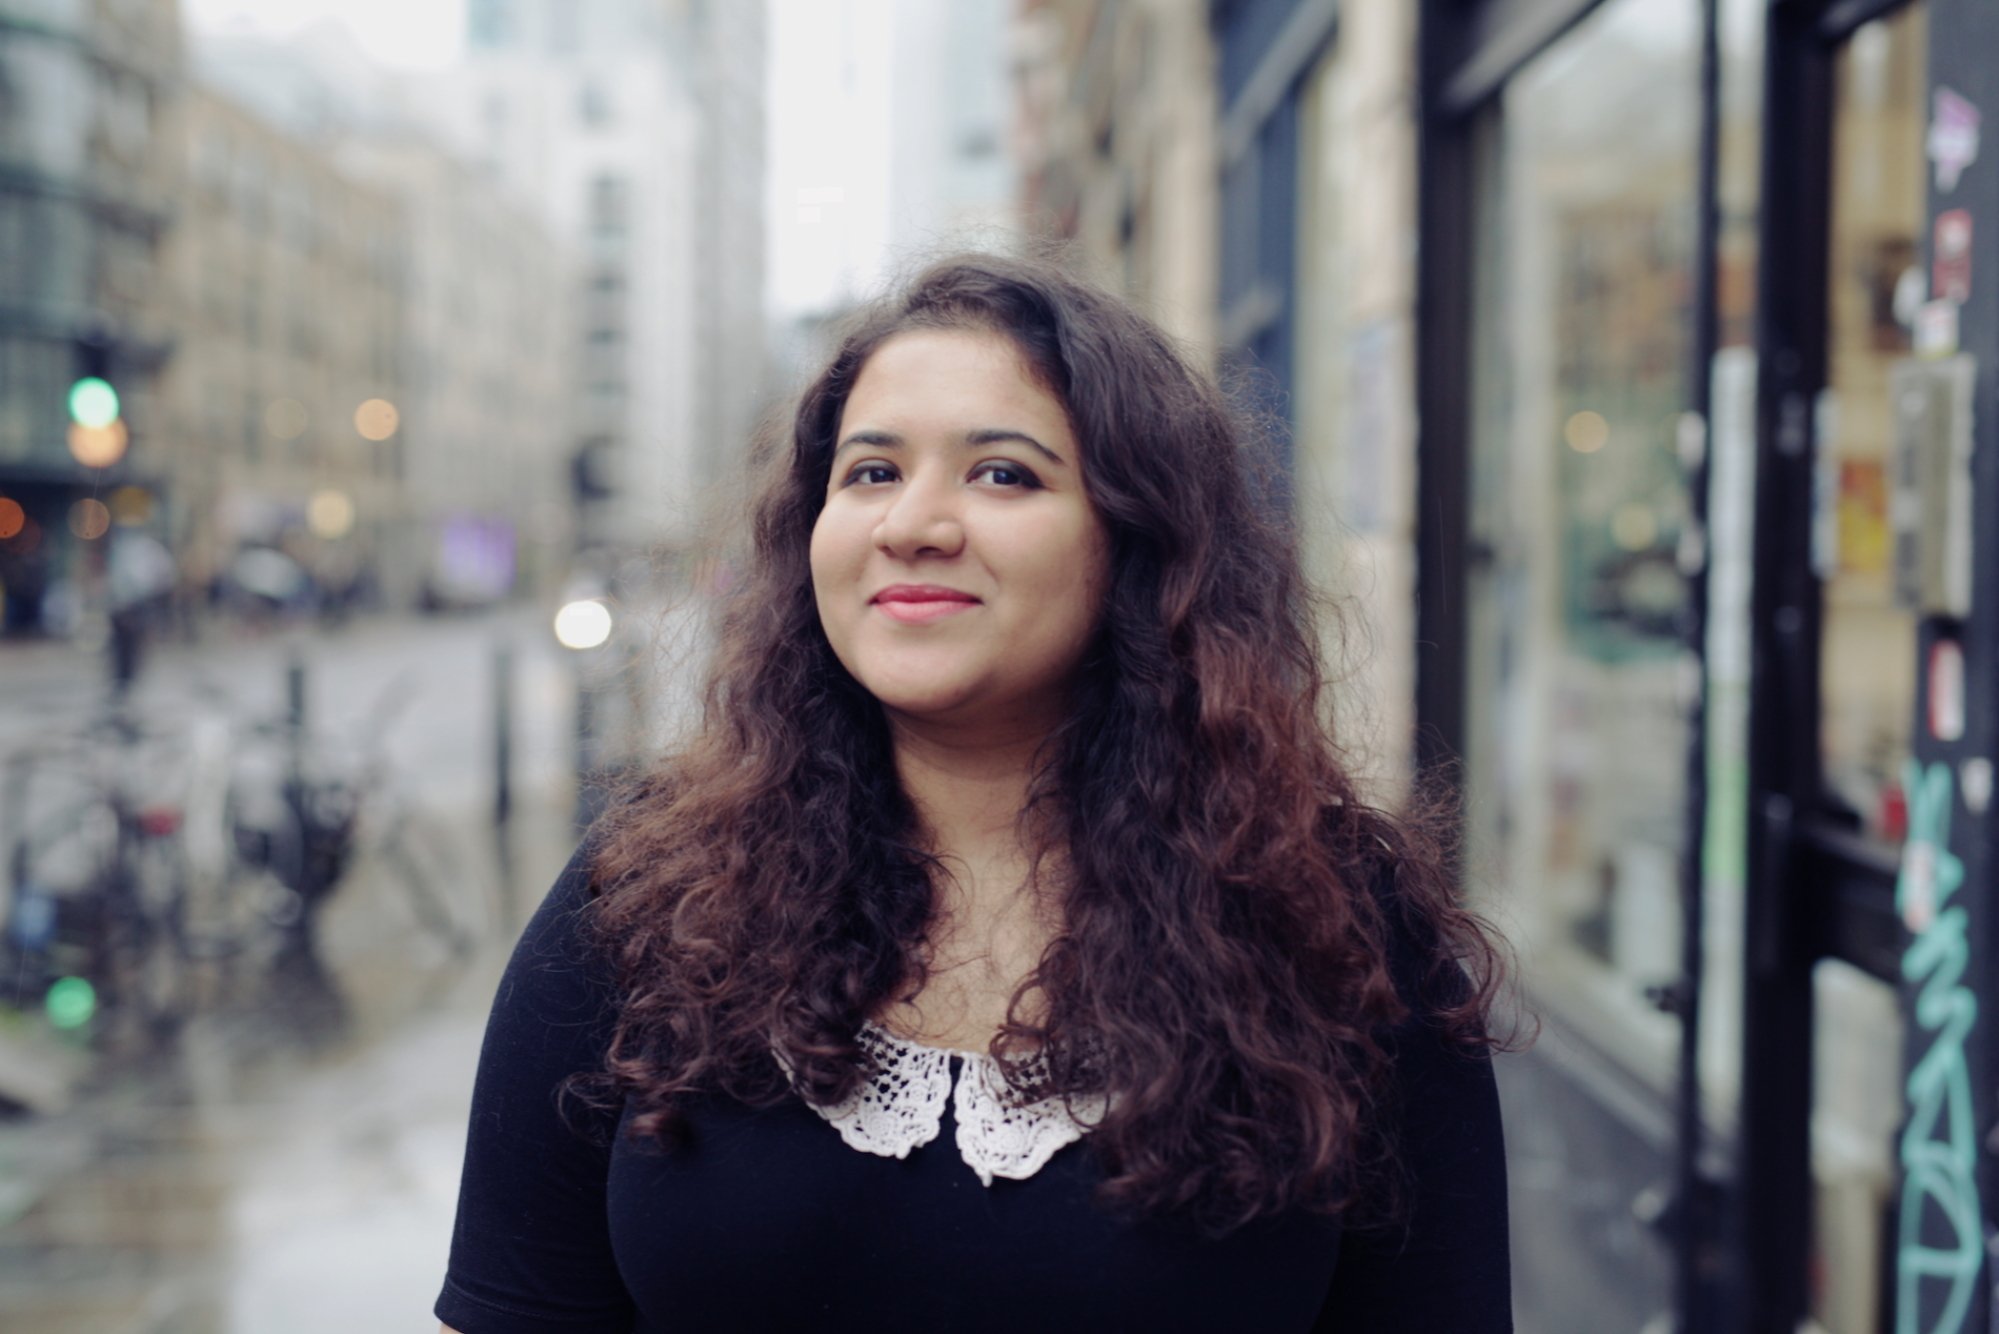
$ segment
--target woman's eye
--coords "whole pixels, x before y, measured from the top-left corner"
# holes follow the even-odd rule
[[[1038,479],[1025,469],[1014,465],[1002,462],[981,463],[973,472],[973,477],[982,477],[1000,486],[1010,488],[1033,488],[1039,486]]]
[[[870,464],[858,465],[847,475],[846,485],[865,484],[883,484],[893,481],[895,476],[894,469],[886,464]]]

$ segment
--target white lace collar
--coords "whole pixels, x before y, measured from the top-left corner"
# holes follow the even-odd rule
[[[947,1096],[951,1096],[959,1155],[987,1187],[997,1177],[1019,1180],[1031,1177],[1061,1148],[1081,1138],[1109,1109],[1109,1099],[1101,1094],[1073,1099],[1080,1121],[1060,1097],[1037,1098],[1010,1086],[998,1062],[988,1054],[930,1047],[902,1039],[867,1021],[858,1032],[858,1041],[874,1060],[877,1069],[842,1103],[829,1107],[808,1103],[852,1148],[880,1156],[900,1158],[937,1137]],[[1037,1056],[1025,1062],[1025,1085],[1032,1091],[1045,1058]],[[956,1056],[962,1066],[953,1091],[949,1062]],[[790,1074],[782,1053],[775,1053]]]

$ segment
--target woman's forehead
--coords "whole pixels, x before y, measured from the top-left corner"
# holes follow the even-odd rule
[[[1050,389],[1017,341],[1000,332],[978,329],[918,329],[899,332],[883,340],[858,367],[834,425],[842,435],[857,419],[899,414],[948,416],[995,411],[1026,414],[1047,428],[1073,432],[1068,405]]]

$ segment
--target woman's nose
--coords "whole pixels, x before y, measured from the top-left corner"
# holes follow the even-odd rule
[[[955,555],[963,546],[964,534],[957,496],[948,483],[931,478],[913,478],[899,489],[884,512],[874,535],[879,548],[904,560],[923,555]]]

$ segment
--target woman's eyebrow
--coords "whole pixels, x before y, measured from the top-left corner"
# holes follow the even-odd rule
[[[1023,432],[1008,428],[983,428],[966,433],[965,442],[968,446],[980,447],[995,444],[1014,442],[1025,444],[1059,466],[1067,466],[1066,461],[1038,440]]]
[[[980,428],[966,433],[962,442],[968,447],[983,447],[995,444],[1018,443],[1028,446],[1058,466],[1067,466],[1066,461],[1038,440],[1024,432],[1009,428]],[[901,447],[906,441],[897,434],[878,430],[860,430],[850,435],[836,447],[834,459],[851,447],[862,446],[892,449]]]

